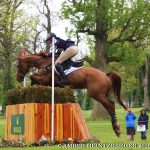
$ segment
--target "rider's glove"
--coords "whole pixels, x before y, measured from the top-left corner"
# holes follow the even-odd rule
[[[48,53],[44,55],[46,56],[52,57],[52,52]]]

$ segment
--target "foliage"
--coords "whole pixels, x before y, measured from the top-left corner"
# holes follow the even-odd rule
[[[145,58],[148,53],[149,56],[148,47],[150,44],[150,29],[149,31],[150,13],[149,9],[150,7],[150,2],[143,0],[139,1],[139,0],[130,1],[114,0],[101,1],[97,0],[79,1],[70,0],[69,2],[65,1],[62,6],[62,19],[67,19],[75,26],[74,32],[82,33],[86,33],[91,36],[92,34],[96,40],[91,40],[94,42],[89,44],[93,46],[92,50],[96,53],[95,54],[85,59],[93,66],[101,66],[101,69],[103,69],[103,63],[101,63],[100,59],[104,59],[109,65],[107,70],[116,71],[121,74],[123,86],[123,94],[128,96],[128,94],[132,95],[132,92],[136,90],[137,97],[143,97],[140,92],[142,87],[141,83],[139,79],[140,74],[139,71],[141,67],[145,62]],[[102,43],[98,45],[106,44],[106,46],[99,47],[98,48],[97,43]],[[101,64],[95,64],[99,62]],[[103,49],[102,47],[106,47]]]
[[[16,63],[17,57],[25,47],[28,51],[28,49],[30,45],[29,44],[30,39],[34,37],[35,33],[34,31],[37,26],[38,19],[37,17],[29,16],[27,10],[23,8],[28,6],[27,5],[27,0],[8,0],[6,1],[1,1],[0,4],[0,54],[1,52],[0,59],[0,73],[1,77],[0,82],[3,86],[3,100],[2,104],[4,108],[6,104],[5,99],[5,91],[12,88],[16,87],[17,82],[16,81]]]
[[[140,42],[136,40],[142,40],[146,39],[149,35],[148,29],[150,20],[149,19],[149,9],[150,3],[147,1],[142,0],[140,1],[137,0],[128,2],[127,1],[117,0],[100,1],[96,0],[90,0],[86,1],[72,1],[72,3],[65,1],[62,6],[62,18],[67,19],[74,25],[77,31],[82,32],[86,32],[93,35],[96,29],[96,22],[99,18],[102,22],[101,23],[101,28],[104,28],[107,32],[108,30],[108,40],[110,43],[113,42],[123,42],[127,41],[134,42]],[[96,33],[100,35],[102,33]],[[100,5],[99,10],[98,9],[98,5],[99,7]]]
[[[0,7],[1,5],[0,26],[0,50],[1,52],[0,59],[1,57],[0,64],[5,70],[4,74],[2,75],[4,83],[5,82],[7,77],[9,84],[12,84],[10,80],[14,78],[14,76],[12,75],[15,64],[14,60],[16,60],[16,56],[20,55],[21,51],[25,48],[29,49],[29,42],[34,35],[35,35],[34,31],[37,26],[38,19],[35,15],[35,17],[31,16],[28,15],[28,11],[25,10],[27,9],[23,9],[23,5],[25,7],[27,7],[26,2],[28,0],[18,0],[12,1],[14,0],[7,0],[9,1],[5,1],[1,2]],[[9,89],[9,86],[7,82],[6,84],[6,88],[4,88],[4,90],[7,89]]]
[[[33,86],[30,87],[18,89],[17,88],[9,90],[8,89],[6,96],[7,94],[6,101],[7,105],[17,104],[28,103],[51,103],[51,89],[50,87],[42,86],[31,87]],[[74,99],[73,91],[69,88],[60,88],[56,87],[55,90],[55,103],[75,102],[75,97]]]
[[[86,96],[85,99],[84,110],[89,110],[93,108],[93,100],[88,96]]]
[[[88,95],[86,90],[76,89],[78,90],[74,90],[76,102],[79,103],[80,107],[84,110],[88,110],[92,108],[93,104],[93,101],[92,100]]]
[[[76,102],[78,102],[81,108],[83,107],[84,95],[83,90],[79,89],[77,89],[76,91],[75,89],[75,94]]]

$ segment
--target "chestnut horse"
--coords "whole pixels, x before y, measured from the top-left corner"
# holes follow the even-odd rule
[[[120,131],[120,127],[117,121],[115,110],[115,103],[108,98],[110,91],[113,90],[115,96],[116,96],[119,103],[123,108],[127,110],[127,108],[122,101],[120,96],[121,84],[121,79],[119,75],[113,72],[106,73],[94,68],[84,67],[71,73],[67,75],[70,87],[74,89],[81,89],[86,88],[90,97],[94,98],[97,101],[101,103],[108,112],[111,117],[111,120],[113,129],[118,137],[119,137],[121,133]],[[24,57],[18,57],[18,64],[17,69],[18,67],[17,74],[17,81],[22,82],[26,73],[33,67],[35,67],[42,70],[30,76],[31,79],[36,81],[41,85],[50,85],[51,87],[51,73],[52,69],[51,64],[52,60],[51,57],[45,56],[45,54],[44,53],[40,53],[38,54],[34,54]],[[45,71],[43,70],[45,66],[47,66],[48,64],[49,68]],[[58,76],[55,72],[55,79],[56,81]]]

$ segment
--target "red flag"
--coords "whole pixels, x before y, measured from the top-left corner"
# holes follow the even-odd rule
[[[22,54],[22,56],[26,56],[26,49],[23,49],[21,56]]]

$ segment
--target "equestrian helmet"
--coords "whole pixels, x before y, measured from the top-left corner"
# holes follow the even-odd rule
[[[56,34],[54,33],[48,33],[45,41],[49,41],[47,40],[54,38],[52,37],[56,38]]]

